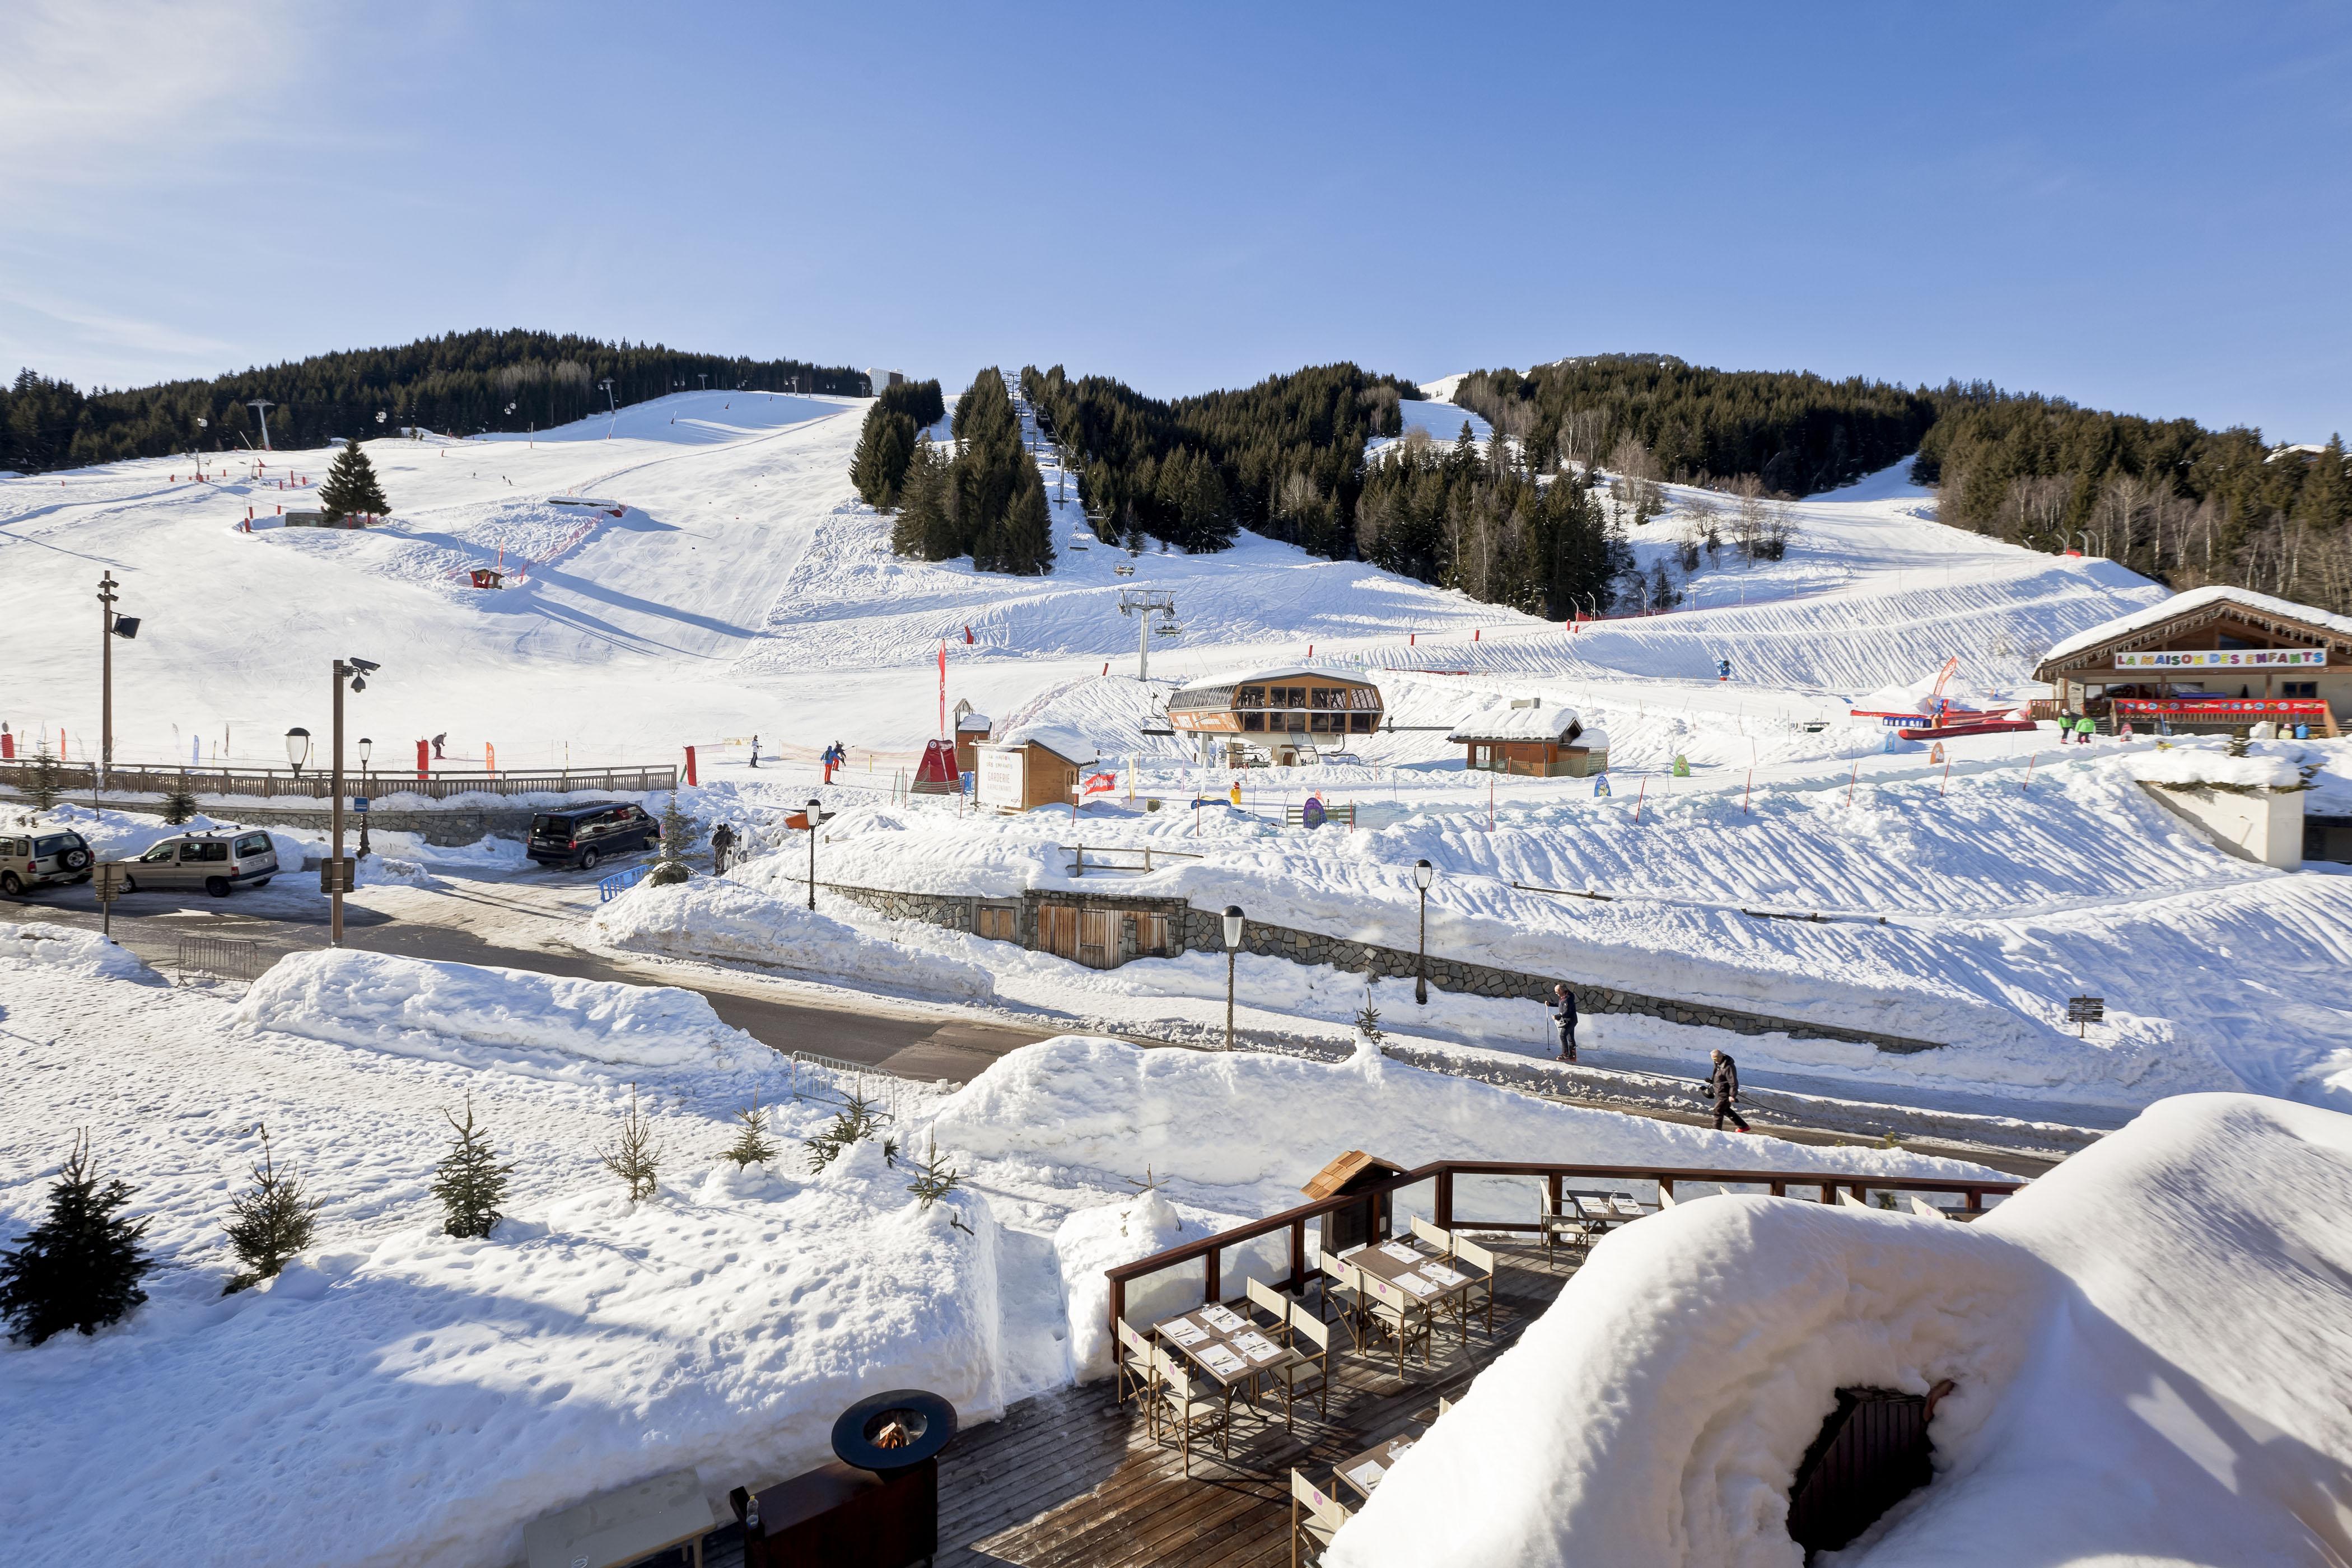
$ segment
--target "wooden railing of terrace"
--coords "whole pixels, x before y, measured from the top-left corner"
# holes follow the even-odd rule
[[[434,772],[419,779],[410,768],[345,769],[346,795],[412,795],[441,800],[475,793],[503,796],[544,793],[666,791],[676,789],[677,768],[671,766],[486,772]],[[116,765],[106,770],[106,789],[116,793],[165,795],[183,787],[192,795],[326,799],[332,795],[332,773],[313,768],[303,771]],[[90,765],[51,761],[51,783],[60,795],[85,794],[92,787]],[[26,792],[36,763],[32,759],[0,761],[0,784]]]
[[[1195,1262],[1204,1262],[1203,1301],[1215,1302],[1223,1298],[1222,1258],[1226,1249],[1286,1229],[1289,1237],[1290,1290],[1302,1291],[1308,1277],[1306,1240],[1307,1222],[1427,1183],[1433,1184],[1433,1223],[1441,1227],[1489,1232],[1537,1232],[1538,1221],[1458,1217],[1454,1211],[1454,1180],[1463,1175],[1542,1177],[1552,1209],[1557,1211],[1565,1180],[1649,1181],[1669,1194],[1677,1182],[1704,1182],[1732,1187],[1760,1188],[1783,1197],[1790,1187],[1817,1189],[1822,1203],[1836,1203],[1841,1188],[1864,1202],[1867,1191],[1960,1194],[1969,1211],[1982,1211],[1986,1196],[2006,1196],[2021,1189],[2023,1182],[1957,1178],[1864,1175],[1821,1172],[1779,1172],[1512,1162],[1448,1161],[1429,1163],[1333,1197],[1318,1200],[1104,1271],[1109,1282],[1109,1329],[1114,1337],[1124,1313],[1129,1281]],[[1375,1204],[1374,1240],[1389,1236],[1392,1202]]]

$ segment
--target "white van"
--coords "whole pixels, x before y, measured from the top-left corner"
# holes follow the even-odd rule
[[[183,836],[156,844],[136,860],[119,863],[124,891],[199,888],[215,897],[226,897],[237,886],[265,887],[279,867],[268,834],[254,831],[232,835],[205,833]]]

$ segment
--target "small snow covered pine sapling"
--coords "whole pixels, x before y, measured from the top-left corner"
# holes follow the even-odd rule
[[[1380,1026],[1381,1013],[1373,1005],[1368,992],[1365,1003],[1354,1015],[1354,1023],[1361,1042],[1377,1047],[1384,1038],[1384,1032]]]
[[[859,1090],[853,1089],[845,1097],[845,1107],[825,1130],[803,1142],[811,1156],[813,1171],[821,1172],[852,1144],[871,1138],[881,1125],[881,1116]],[[894,1167],[898,1148],[895,1139],[884,1140],[885,1163]]]
[[[677,795],[673,791],[662,814],[660,852],[648,879],[657,886],[676,885],[688,880],[691,873],[685,858],[693,832],[693,826],[679,808]]]
[[[286,1263],[311,1242],[319,1201],[309,1197],[295,1174],[276,1171],[266,1124],[256,1124],[262,1142],[262,1160],[253,1166],[254,1188],[231,1202],[236,1219],[226,1227],[227,1237],[246,1268],[229,1278],[222,1295],[235,1293],[278,1274]]]
[[[457,1238],[488,1238],[501,1217],[498,1205],[504,1201],[515,1163],[499,1163],[486,1131],[477,1127],[468,1095],[462,1123],[444,1108],[443,1112],[457,1136],[438,1164],[430,1193],[445,1206],[445,1234]]]
[[[184,770],[163,802],[163,819],[166,824],[176,826],[187,823],[195,813],[195,799],[190,788]]]
[[[629,1109],[623,1120],[614,1148],[608,1152],[600,1145],[596,1151],[605,1167],[626,1183],[632,1202],[652,1195],[657,1188],[657,1165],[662,1148],[653,1138],[651,1125],[638,1109],[635,1085],[632,1081]]]
[[[148,1299],[138,1282],[152,1263],[138,1243],[149,1221],[129,1222],[118,1214],[134,1190],[119,1179],[100,1184],[90,1159],[87,1131],[82,1131],[49,1194],[47,1217],[29,1232],[15,1250],[0,1254],[0,1316],[9,1323],[11,1337],[37,1345],[68,1328],[86,1335],[114,1322]]]
[[[918,1168],[918,1173],[907,1190],[918,1197],[920,1208],[927,1211],[933,1203],[952,1194],[960,1184],[961,1173],[948,1166],[939,1154],[934,1139],[929,1142],[927,1157]],[[961,1221],[960,1215],[951,1215],[950,1226],[973,1234]]]
[[[742,1126],[733,1143],[723,1152],[722,1157],[735,1162],[740,1170],[752,1163],[768,1163],[779,1151],[766,1137],[766,1111],[760,1107],[755,1087],[750,1106],[735,1112],[735,1117]]]

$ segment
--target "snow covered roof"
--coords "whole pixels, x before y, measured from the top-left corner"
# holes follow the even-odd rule
[[[2235,586],[2217,585],[2191,590],[2074,635],[2053,647],[2042,660],[2044,666],[2096,646],[2216,604],[2233,604],[2263,615],[2300,622],[2337,637],[2352,640],[2352,618]]]
[[[1447,738],[1448,742],[1552,741],[1580,740],[1585,732],[1577,710],[1569,705],[1542,699],[1496,697],[1486,700],[1458,721]]]
[[[959,717],[956,727],[959,732],[973,731],[985,733],[992,728],[992,721],[988,715],[977,712],[968,712]]]
[[[1211,690],[1244,685],[1310,678],[1369,686],[1377,684],[1359,669],[1296,664],[1252,670],[1220,673],[1197,679],[1177,689],[1180,693]]]
[[[1002,738],[997,743],[1013,746],[1035,745],[1073,764],[1087,765],[1098,761],[1098,752],[1093,742],[1076,730],[1062,724],[1038,722],[1021,726]]]

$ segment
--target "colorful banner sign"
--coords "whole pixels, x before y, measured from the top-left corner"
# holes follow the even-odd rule
[[[2196,668],[2298,668],[2325,667],[2327,661],[2325,648],[2273,648],[2263,649],[2164,650],[2116,653],[2114,667],[2122,669]]]

